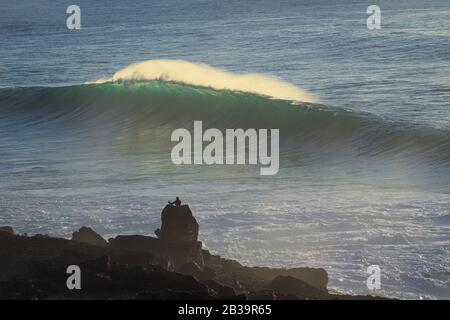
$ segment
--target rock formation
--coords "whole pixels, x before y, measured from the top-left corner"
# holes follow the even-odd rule
[[[163,210],[161,214],[161,227],[154,232],[160,241],[162,249],[165,253],[173,270],[177,271],[184,267],[188,263],[192,263],[202,268],[204,264],[202,253],[202,243],[198,239],[199,226],[188,205],[179,206],[167,205]]]
[[[321,298],[327,296],[327,292],[314,287],[301,280],[298,279],[291,276],[281,276],[281,275],[274,278],[270,284],[270,288],[275,292],[279,294],[290,295],[303,298]]]
[[[108,242],[100,236],[100,235],[90,228],[89,227],[85,227],[83,226],[77,231],[73,233],[72,238],[73,241],[81,242],[99,246],[105,246]]]
[[[0,236],[9,236],[14,234],[14,231],[12,227],[8,226],[1,226],[0,229]]]
[[[362,297],[331,294],[326,291],[328,276],[326,270],[308,268],[278,269],[242,266],[239,262],[222,258],[202,249],[202,243],[198,241],[198,225],[188,206],[166,206],[162,213],[162,225],[158,232],[158,238],[140,235],[118,236],[107,242],[92,229],[85,227],[74,233],[72,240],[38,236],[31,237],[15,235],[11,227],[0,227],[0,299],[194,299],[370,299],[374,297]],[[67,290],[65,285],[67,277],[66,267],[74,264],[80,266],[83,276],[83,290]]]
[[[163,210],[161,214],[161,228],[156,230],[155,233],[161,241],[168,243],[188,243],[197,242],[198,236],[199,226],[188,205],[179,206],[167,205]]]
[[[202,243],[198,240],[198,231],[199,227],[197,222],[188,206],[184,205],[179,207],[168,205],[163,209],[161,216],[161,227],[154,232],[158,235],[158,238],[140,235],[118,236],[109,240],[109,246],[116,249],[140,252],[147,252],[153,255],[158,264],[168,270],[194,275],[185,270],[194,270],[193,264],[202,270],[204,266],[202,251]]]

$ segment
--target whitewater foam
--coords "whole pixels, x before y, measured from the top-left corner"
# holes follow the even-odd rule
[[[102,83],[112,81],[129,81],[160,80],[178,82],[196,86],[209,87],[218,90],[229,90],[253,93],[268,96],[273,98],[287,100],[303,102],[317,103],[320,99],[290,83],[268,75],[254,73],[248,74],[237,74],[203,64],[190,62],[181,60],[148,60],[141,62],[132,64],[116,72],[111,78],[101,79],[97,80],[96,83]]]

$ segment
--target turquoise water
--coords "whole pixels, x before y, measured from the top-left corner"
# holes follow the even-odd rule
[[[106,236],[122,233],[151,233],[159,224],[160,210],[168,200],[177,195],[188,203],[200,222],[201,239],[212,251],[250,265],[289,266],[303,265],[327,268],[331,287],[340,291],[366,294],[366,266],[379,264],[383,273],[381,294],[404,298],[449,298],[450,136],[450,3],[446,1],[381,1],[382,30],[370,31],[366,29],[367,5],[364,1],[246,1],[166,1],[159,3],[110,1],[106,4],[78,1],[82,14],[82,30],[68,31],[65,24],[67,4],[36,0],[31,4],[3,1],[0,24],[0,225],[11,225],[20,232],[52,234],[67,237],[80,225],[90,225]],[[179,127],[191,128],[194,120],[203,120],[206,127],[225,128],[280,128],[280,172],[275,176],[261,178],[257,167],[175,167],[170,161],[170,132]],[[203,63],[237,73],[261,73],[275,76],[310,92],[321,101],[313,104],[276,100],[242,92],[220,91],[163,81],[85,84],[106,77],[134,62],[165,58]]]

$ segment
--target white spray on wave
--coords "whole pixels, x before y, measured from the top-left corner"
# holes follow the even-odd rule
[[[178,82],[196,86],[209,87],[218,90],[229,90],[246,92],[269,96],[273,98],[305,102],[318,102],[317,98],[292,84],[281,80],[271,76],[260,74],[237,74],[229,72],[203,64],[196,63],[180,60],[149,60],[129,65],[123,69],[116,72],[111,78],[97,80],[96,83],[100,83],[110,81],[121,81],[134,80],[138,81],[147,80],[160,80]]]

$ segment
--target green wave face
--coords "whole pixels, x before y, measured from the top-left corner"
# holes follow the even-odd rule
[[[20,88],[0,90],[0,106],[4,119],[27,128],[44,125],[48,130],[61,130],[70,129],[74,135],[95,131],[96,136],[120,142],[122,148],[133,150],[170,152],[170,132],[177,128],[191,129],[195,120],[202,120],[204,129],[211,128],[225,129],[230,128],[280,129],[280,152],[294,166],[298,158],[314,161],[323,161],[327,159],[345,159],[349,161],[357,157],[373,158],[388,156],[410,158],[416,163],[426,161],[434,165],[448,165],[450,161],[450,134],[446,131],[388,122],[371,115],[358,113],[317,104],[303,103],[276,99],[249,93],[190,86],[185,84],[154,80],[139,82],[112,82],[53,88]]]

